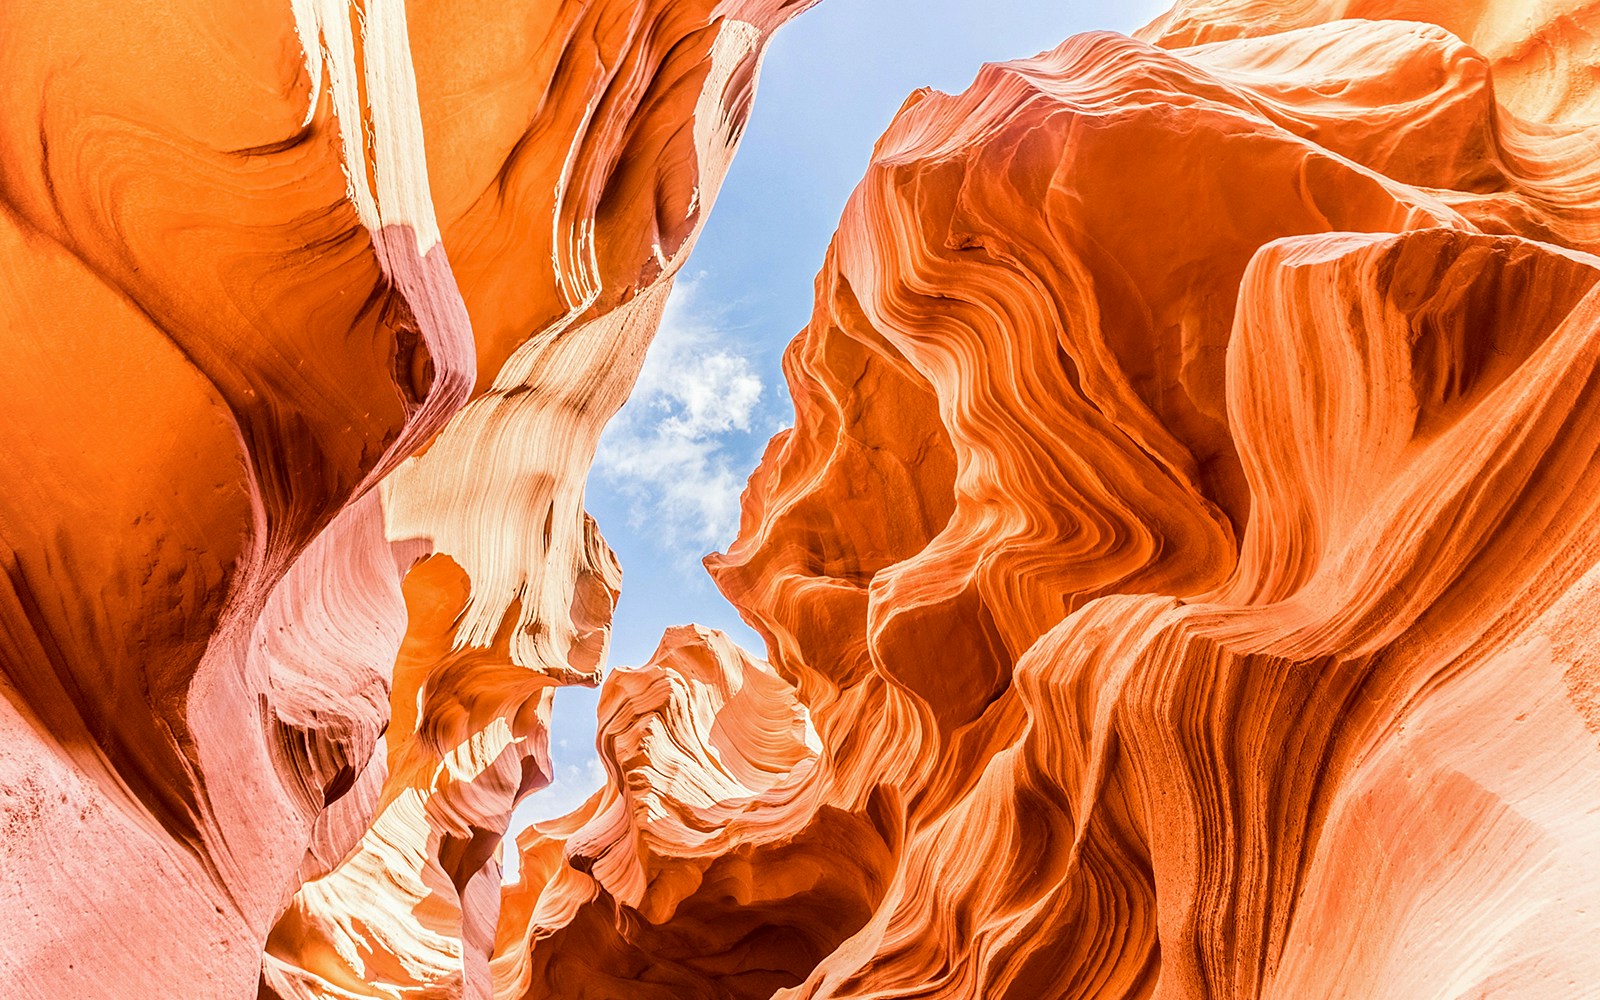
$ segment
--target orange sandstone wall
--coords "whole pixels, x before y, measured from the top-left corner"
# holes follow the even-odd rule
[[[23,1],[0,8],[0,318],[6,388],[0,399],[0,762],[1,993],[14,997],[391,995],[488,996],[487,957],[499,904],[495,846],[516,798],[549,781],[544,732],[552,684],[595,681],[620,572],[582,509],[582,484],[598,430],[626,396],[675,272],[693,244],[745,122],[763,44],[806,0],[523,2],[359,0],[50,4]]]
[[[819,277],[817,310],[785,362],[798,415],[752,478],[739,539],[710,570],[769,645],[765,663],[705,629],[672,630],[650,663],[606,678],[599,729],[609,784],[577,814],[521,834],[521,879],[502,888],[498,845],[516,801],[550,781],[546,726],[555,685],[599,681],[621,569],[582,508],[583,478],[601,427],[623,401],[742,131],[764,42],[807,0],[94,2],[73,12],[26,0],[0,9],[0,316],[7,334],[0,408],[0,864],[3,992],[28,997],[1262,997],[1589,997],[1600,978],[1600,670],[1596,658],[1600,413],[1600,174],[1594,14],[1575,2],[1184,1],[1134,39],[1087,34],[1034,59],[985,68],[964,95],[914,94],[877,147]]]
[[[726,595],[767,638],[771,675],[712,633],[670,632],[651,665],[606,679],[599,740],[610,783],[580,812],[522,835],[523,881],[507,889],[492,964],[501,996],[1000,998],[1592,997],[1600,976],[1600,649],[1600,189],[1590,12],[1575,3],[1182,3],[1136,39],[1081,35],[1038,57],[985,68],[965,94],[915,93],[879,142],[818,279],[816,312],[785,357],[797,423],[774,439],[746,494],[739,540],[707,564]]]

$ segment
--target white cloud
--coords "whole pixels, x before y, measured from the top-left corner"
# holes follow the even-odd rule
[[[749,434],[765,388],[759,374],[719,325],[717,312],[698,300],[699,278],[680,281],[669,299],[659,333],[650,348],[633,395],[605,432],[596,457],[595,472],[629,502],[630,522],[635,529],[648,529],[662,547],[695,555],[730,542],[737,530],[740,494],[745,475],[735,472],[729,445],[736,436]]]

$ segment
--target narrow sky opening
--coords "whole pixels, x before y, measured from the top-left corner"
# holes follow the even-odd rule
[[[1017,0],[998,6],[990,0],[825,0],[779,32],[768,52],[749,128],[701,240],[681,277],[636,393],[605,433],[586,501],[624,566],[624,591],[614,620],[611,666],[647,662],[666,627],[692,622],[723,629],[751,651],[763,652],[760,641],[718,594],[698,561],[703,554],[726,547],[737,529],[738,498],[768,439],[793,419],[779,367],[780,353],[810,317],[813,281],[847,198],[864,173],[872,147],[908,95],[923,85],[955,93],[969,86],[982,63],[1031,56],[1085,30],[1132,32],[1166,7],[1155,0]],[[511,833],[578,807],[604,779],[594,748],[598,691],[566,688],[557,693],[551,735],[556,782],[522,803],[511,823]]]

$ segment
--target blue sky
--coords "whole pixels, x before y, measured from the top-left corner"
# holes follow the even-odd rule
[[[635,394],[605,433],[586,502],[624,566],[624,588],[613,625],[612,666],[647,662],[665,628],[690,621],[723,629],[756,652],[760,642],[722,599],[699,564],[700,555],[726,546],[737,528],[737,498],[770,436],[793,419],[779,369],[781,352],[810,316],[813,279],[847,198],[864,173],[872,146],[909,93],[922,85],[956,93],[969,85],[982,63],[1033,55],[1078,32],[1101,29],[1131,32],[1166,7],[1153,0],[1010,0],[826,0],[778,32],[768,52],[750,124],[712,215],[679,282]],[[551,738],[557,781],[522,804],[512,822],[513,832],[537,820],[564,814],[579,805],[603,778],[593,747],[597,691],[563,688],[556,696]]]

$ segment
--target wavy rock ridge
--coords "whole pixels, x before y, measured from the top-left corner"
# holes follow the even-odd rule
[[[651,665],[606,680],[600,746],[611,780],[585,810],[522,835],[524,883],[509,889],[496,950],[512,997],[1589,997],[1600,978],[1600,671],[1593,642],[1600,568],[1600,274],[1592,13],[1578,4],[1183,3],[1135,39],[1086,34],[1034,59],[986,67],[964,94],[915,93],[880,141],[818,278],[816,312],[785,358],[797,423],[773,441],[746,494],[739,540],[707,563],[724,593],[764,635],[777,678],[732,695],[734,670],[765,678],[715,634],[670,633]],[[816,739],[797,737],[796,704]],[[766,759],[762,784],[740,777]]]
[[[0,452],[8,477],[0,493],[0,806],[5,914],[0,974],[6,996],[487,996],[500,881],[495,849],[515,801],[550,780],[545,728],[554,684],[596,681],[620,570],[582,508],[582,485],[599,429],[626,397],[673,277],[699,232],[746,119],[763,44],[806,0],[646,3],[289,0],[133,5],[107,0],[71,11],[26,2],[1,9],[0,315],[8,332]]]
[[[704,629],[670,631],[650,664],[611,673],[600,696],[605,788],[577,813],[520,835],[521,879],[502,888],[497,850],[513,807],[549,781],[547,726],[554,686],[598,681],[621,570],[582,507],[582,482],[601,427],[624,400],[742,131],[764,42],[805,0],[177,3],[1,6],[0,177],[0,314],[10,332],[0,404],[0,785],[1,983],[16,996],[507,997],[1589,997],[1600,978],[1600,670],[1596,657],[1600,482],[1600,172],[1594,12],[1576,1],[1220,0],[1181,3],[1135,39],[1086,34],[1034,59],[987,67],[963,95],[913,94],[877,147],[820,274],[816,313],[785,359],[797,417],[751,479],[739,540],[708,563],[721,588],[768,640],[766,663]]]

